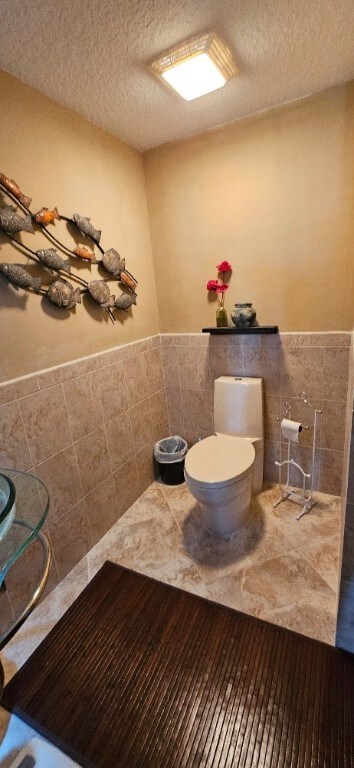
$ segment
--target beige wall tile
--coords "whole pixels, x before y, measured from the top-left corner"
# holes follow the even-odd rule
[[[169,424],[167,407],[166,392],[164,388],[149,398],[150,410],[151,415],[152,435],[153,441],[155,442],[169,435]]]
[[[145,352],[152,348],[153,345],[152,338],[146,338],[132,343],[131,347],[132,349],[132,355],[135,356]]]
[[[283,413],[280,406],[281,401],[279,396],[271,395],[267,393],[264,399],[264,413],[265,435],[265,439],[274,442],[280,441],[280,420],[282,417]]]
[[[317,333],[312,334],[310,333],[303,333],[298,335],[298,346],[322,347],[326,345],[327,334]]]
[[[119,517],[118,504],[116,494],[114,478],[110,476],[85,497],[86,515],[93,544],[97,543],[104,534],[112,527]]]
[[[92,547],[92,541],[86,513],[85,502],[82,500],[63,517],[57,522],[50,525],[49,530],[56,561],[59,577],[61,580],[71,570]]]
[[[33,465],[41,462],[63,449],[71,443],[71,433],[62,386],[58,385],[49,389],[27,396],[19,401]]]
[[[161,334],[161,345],[164,347],[172,345],[172,338],[173,338],[172,334]]]
[[[94,373],[89,373],[71,380],[63,384],[64,393],[73,441],[77,440],[98,428],[103,422],[103,417],[97,382]]]
[[[54,522],[61,518],[64,514],[80,500],[82,496],[82,491],[80,477],[74,447],[70,446],[34,468],[33,473],[42,480],[48,491],[50,499],[50,504],[48,522]]]
[[[134,406],[138,403],[143,401],[147,397],[149,390],[148,385],[147,366],[145,354],[143,352],[125,360],[124,370],[128,403],[129,407]]]
[[[107,444],[105,431],[102,427],[77,441],[74,446],[83,490],[84,494],[88,493],[100,484],[111,472],[110,461]]]
[[[342,333],[338,332],[329,332],[324,334],[323,335],[324,341],[324,345],[332,347],[351,347],[351,332],[345,332]]]
[[[132,356],[132,344],[122,346],[111,349],[106,352],[107,363],[108,365],[120,362]]]
[[[145,352],[146,363],[147,365],[148,387],[149,394],[153,394],[161,389],[165,386],[165,382],[161,347],[157,346]]]
[[[14,401],[0,406],[0,467],[9,468],[15,468],[21,470],[27,470],[32,466],[32,462],[26,437],[18,401]]]
[[[349,348],[335,348],[329,347],[324,350],[324,364],[323,387],[323,399],[347,400],[348,392],[348,386],[349,364],[350,352]]]
[[[331,494],[340,495],[342,484],[343,458],[343,451],[329,450],[320,450],[320,470],[319,487],[322,492]]]
[[[178,388],[169,388],[169,386],[166,390],[167,403],[169,423],[170,425],[170,432],[172,435],[176,429],[177,433],[184,430],[184,421],[183,414],[181,390]],[[172,424],[175,427],[172,430]]]
[[[321,442],[321,448],[325,448],[343,451],[345,439],[346,404],[344,401],[331,401],[323,400],[322,411],[323,409],[322,419]]]
[[[167,387],[174,387],[172,388],[180,387],[180,370],[178,349],[174,346],[162,346],[162,355],[164,371],[165,381]]]
[[[299,344],[299,334],[293,333],[280,333],[279,335],[279,339],[282,347],[293,346],[298,346]]]
[[[0,405],[17,399],[36,392],[39,388],[37,376],[35,375],[24,379],[20,379],[11,383],[0,384]]]
[[[153,443],[146,445],[146,446],[136,454],[136,463],[138,475],[140,493],[143,493],[155,479],[154,474]]]
[[[281,370],[280,361],[280,348],[269,349],[257,348],[247,348],[243,347],[243,376],[259,377],[263,377],[264,387],[267,394],[280,394],[280,374]]]
[[[61,366],[59,366],[47,371],[40,372],[38,376],[39,389],[45,389],[70,380],[78,376],[78,366],[76,362]]]
[[[188,390],[182,390],[182,406],[184,418],[185,431],[192,430],[193,432],[201,430],[208,432],[213,430],[213,399],[211,391],[205,391],[200,393]]]
[[[289,347],[283,349],[282,354],[281,387],[281,394],[284,396],[290,396],[297,397],[301,391],[306,391],[309,398],[322,398],[323,368],[324,352],[323,348]]]
[[[199,429],[193,429],[193,424],[187,423],[183,431],[184,432],[180,432],[180,436],[184,438],[187,443],[189,448],[197,442],[206,438],[213,434],[212,430],[207,431]]]
[[[126,381],[124,373],[124,362],[120,362],[106,367],[94,373],[95,381],[95,389],[101,404],[104,421],[108,421],[117,416],[123,411],[127,410],[128,406],[128,400],[126,388]]]
[[[211,378],[214,379],[223,375],[243,375],[243,356],[242,347],[239,343],[225,342],[220,345],[216,345],[210,348],[210,370]]]
[[[207,333],[202,333],[198,334],[190,334],[190,342],[191,346],[195,346],[208,347],[209,345],[210,339],[210,335]]]
[[[264,349],[281,348],[281,341],[279,333],[274,334],[259,334],[251,335],[243,334],[234,337],[230,336],[229,338],[233,340],[238,338],[238,343],[243,345],[242,346],[247,349],[256,347]]]
[[[106,352],[101,352],[86,358],[80,359],[77,361],[78,375],[82,375],[89,372],[94,371],[106,366],[108,364]]]
[[[171,334],[171,341],[170,343],[175,346],[190,346],[191,342],[191,335],[187,333],[182,333],[180,334]]]
[[[98,369],[107,364],[107,358],[105,353],[84,358],[65,365],[55,367],[49,370],[38,373],[38,380],[40,389],[44,389],[72,379]]]
[[[152,433],[152,427],[150,407],[149,399],[147,399],[130,409],[130,416],[133,438],[135,452],[137,452],[143,448],[146,444],[151,443],[153,438]]]
[[[134,455],[134,446],[133,439],[130,416],[129,412],[124,412],[114,419],[106,423],[105,428],[107,439],[108,449],[112,473]]]
[[[264,465],[264,480],[272,482],[278,482],[279,474],[279,469],[275,465],[275,461],[281,459],[281,442],[273,442],[265,440]]]
[[[136,460],[132,458],[125,463],[117,470],[113,474],[115,485],[119,513],[120,517],[137,499],[141,492]]]
[[[180,383],[182,389],[198,390],[208,390],[211,386],[211,381],[209,367],[209,352],[208,347],[193,347],[188,348],[178,347],[178,362],[180,374]]]

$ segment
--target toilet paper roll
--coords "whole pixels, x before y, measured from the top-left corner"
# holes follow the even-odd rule
[[[283,437],[294,442],[298,443],[299,439],[299,435],[302,430],[302,424],[299,422],[293,421],[289,419],[284,418],[281,423],[281,430]]]

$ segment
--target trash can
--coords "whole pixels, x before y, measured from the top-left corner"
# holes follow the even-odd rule
[[[154,457],[156,461],[161,478],[163,483],[170,485],[174,485],[181,484],[184,480],[184,464],[185,458],[188,448],[187,442],[177,434],[163,439],[157,442],[154,447]]]

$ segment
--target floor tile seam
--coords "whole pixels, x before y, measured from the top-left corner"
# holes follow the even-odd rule
[[[141,496],[145,495],[146,491],[144,491],[139,498],[134,501],[131,505],[119,519],[116,523],[120,522],[124,528],[127,523],[123,523],[123,518],[128,516],[131,510],[137,505],[140,510],[140,515],[143,509],[142,515],[143,514],[150,511],[150,515],[146,518],[144,518],[143,522],[163,520],[166,519],[166,511],[173,522],[176,522],[172,512],[164,497],[164,500],[167,508],[160,509],[154,505],[154,509],[157,509],[157,514],[152,512],[151,507],[151,502],[148,502],[145,507],[141,500]],[[134,522],[142,522],[142,520],[135,520]]]
[[[318,576],[326,583],[335,597],[338,598],[339,587],[339,583],[336,589],[333,588],[333,586],[322,573],[320,573],[317,569],[300,550],[297,550],[313,571],[315,571]],[[322,594],[321,589],[318,593]],[[339,578],[339,573],[338,576]]]
[[[270,557],[255,559],[252,558],[252,555],[249,555],[250,561],[251,561],[249,566],[246,567],[250,568],[254,568],[256,566],[263,565],[272,561],[293,553],[299,554],[297,549],[292,545],[291,547],[274,555],[274,554]]]
[[[300,550],[293,546],[290,550],[286,550],[286,552],[275,555],[269,558],[265,558],[264,560],[260,560],[252,561],[252,565],[249,567],[252,568],[258,565],[271,562],[271,561],[292,553],[296,554],[301,556],[315,573],[323,580],[327,586],[327,582],[323,576],[317,572],[313,565],[310,563]],[[337,596],[333,589],[330,585],[328,585],[330,589],[334,596]],[[326,592],[322,592],[322,590],[315,590],[320,592],[320,594],[326,594]]]

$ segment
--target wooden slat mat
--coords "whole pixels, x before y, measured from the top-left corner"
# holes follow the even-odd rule
[[[3,703],[83,765],[98,768],[178,768],[238,766],[242,768],[352,768],[354,761],[354,680],[353,657],[320,643],[179,590],[107,562],[39,647],[5,688]]]

